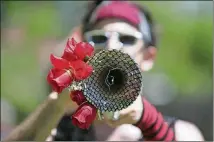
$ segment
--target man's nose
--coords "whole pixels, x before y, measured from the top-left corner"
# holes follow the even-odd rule
[[[112,49],[121,50],[122,48],[122,43],[117,40],[119,39],[113,37],[109,38],[109,39],[107,43],[106,48],[109,50],[114,50]]]

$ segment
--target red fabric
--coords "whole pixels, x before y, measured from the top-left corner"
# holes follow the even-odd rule
[[[76,81],[80,81],[85,79],[91,75],[93,71],[93,67],[89,65],[83,61],[79,60],[71,62],[70,63],[70,64],[73,70],[73,72],[72,72],[74,76],[74,78]]]
[[[48,83],[52,86],[53,90],[59,93],[61,93],[63,89],[67,87],[72,83],[73,79],[69,74],[69,73],[64,70],[59,69],[55,68],[54,68],[50,70],[48,74],[47,79]]]
[[[127,2],[123,1],[115,1],[103,6],[95,13],[97,14],[96,17],[95,21],[105,18],[120,18],[128,21],[133,24],[137,26],[140,24],[139,11],[135,6]]]
[[[52,68],[48,74],[47,79],[47,80],[52,87],[55,92],[61,93],[63,89],[67,88],[74,80],[77,81],[83,80],[90,76],[93,70],[92,66],[91,66],[86,63],[85,64],[85,59],[87,59],[92,56],[94,52],[94,48],[88,43],[86,43],[82,42],[78,43],[72,38],[73,39],[68,39],[64,52],[62,57],[58,57],[53,55],[52,53],[50,56],[50,60],[54,68]]]
[[[50,58],[51,62],[55,69],[56,68],[62,70],[67,69],[65,70],[70,70],[73,78],[74,80],[79,81],[85,79],[89,76],[90,76],[93,70],[92,66],[88,65],[88,64],[81,60],[79,60],[69,61],[60,57],[57,57],[51,54]]]
[[[150,141],[173,141],[174,139],[174,133],[172,129],[169,126],[164,120],[162,114],[157,111],[155,107],[148,102],[145,98],[143,98],[144,110],[143,115],[141,121],[137,124],[135,125],[141,129],[144,136],[144,139]]]
[[[81,42],[77,43],[74,39],[75,38],[70,38],[72,39],[68,39],[64,52],[62,58],[68,61],[81,60],[83,61],[85,58],[86,57],[91,57],[94,53],[94,47],[90,44],[86,42]]]
[[[70,68],[70,64],[69,61],[66,60],[66,59],[59,57],[56,56],[52,54],[50,56],[51,65],[52,64],[54,68],[61,69],[69,69]]]
[[[70,37],[67,41],[66,46],[64,50],[64,52],[62,56],[62,58],[68,61],[71,61],[78,60],[78,57],[73,53],[75,48],[77,44],[77,42],[73,39],[75,38],[71,38],[70,40]]]
[[[77,91],[72,91],[70,94],[70,96],[71,100],[72,100],[78,104],[79,105],[80,105],[86,101],[87,101],[82,91],[76,90]]]
[[[94,53],[94,47],[88,43],[84,42],[78,42],[80,43],[76,44],[76,46],[74,50],[74,54],[81,60],[84,60],[86,56],[91,57]]]
[[[146,130],[144,130],[144,134],[143,132],[144,136],[146,136],[152,134],[154,130],[157,130],[163,127],[164,126],[160,126],[162,125],[164,120],[163,119],[161,116],[163,115],[160,113],[159,113],[157,117],[156,116],[157,121],[155,121],[155,126],[153,122],[152,125],[154,125],[152,129],[150,128]],[[148,120],[149,120],[148,118],[147,122],[144,122],[148,124],[147,125],[149,124]],[[152,115],[153,117],[155,116],[153,115]]]
[[[80,106],[78,108],[74,114],[72,115],[71,120],[72,118],[72,123],[76,126],[77,126],[82,129],[88,129],[91,125],[94,120],[95,120],[97,112],[97,109],[92,105],[86,102],[87,103],[84,103]]]
[[[166,136],[165,138],[165,142],[166,141],[174,140],[175,142],[175,136],[173,131],[169,131]]]

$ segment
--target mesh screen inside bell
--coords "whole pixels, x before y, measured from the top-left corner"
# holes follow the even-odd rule
[[[93,65],[94,71],[90,77],[83,81],[84,87],[84,94],[87,100],[100,110],[102,112],[118,111],[128,107],[130,105],[136,100],[138,95],[141,93],[142,81],[142,77],[141,72],[138,66],[130,56],[118,50],[102,50],[94,55],[89,61],[88,60],[89,65]]]

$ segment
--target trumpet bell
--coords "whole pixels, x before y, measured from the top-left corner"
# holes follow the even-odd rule
[[[90,77],[83,81],[84,87],[84,94],[87,100],[102,112],[111,112],[119,111],[127,107],[133,103],[141,92],[142,84],[142,77],[141,72],[138,66],[134,61],[129,55],[118,50],[102,50],[94,55],[94,56],[87,61],[89,65],[93,66],[94,71]]]

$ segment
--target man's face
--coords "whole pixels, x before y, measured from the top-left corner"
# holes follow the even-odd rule
[[[114,49],[119,50],[121,50],[126,53],[130,55],[135,61],[138,64],[142,71],[148,70],[152,68],[152,66],[148,67],[150,68],[145,69],[145,64],[149,62],[151,66],[153,62],[153,58],[154,56],[150,54],[151,48],[145,48],[144,46],[144,42],[141,34],[138,30],[138,29],[123,21],[114,19],[109,19],[107,20],[103,20],[97,23],[91,31],[87,32],[84,34],[84,38],[87,42],[91,42],[95,48],[96,53],[97,52],[101,49],[101,50],[105,49],[110,50]],[[139,95],[139,96],[134,103],[125,109],[119,112],[121,116],[120,121],[113,121],[111,118],[112,116],[108,114],[104,114],[104,121],[108,124],[114,127],[115,126],[120,125],[124,123],[128,123],[132,124],[139,120],[141,116],[143,108],[141,99],[141,95]]]
[[[144,70],[144,60],[145,60],[144,56],[148,51],[144,47],[144,42],[142,39],[142,35],[138,30],[138,29],[125,22],[119,20],[113,19],[106,19],[108,20],[103,20],[98,23],[95,25],[93,30],[85,34],[85,38],[88,42],[92,42],[92,43],[97,51],[104,48],[110,50],[114,49],[121,50],[126,53],[130,55],[132,57],[142,70]],[[153,59],[152,62],[153,64]]]

